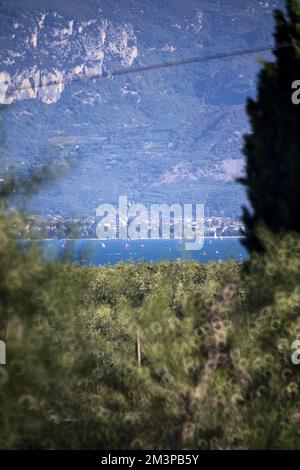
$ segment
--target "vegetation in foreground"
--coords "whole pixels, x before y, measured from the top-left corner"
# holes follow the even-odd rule
[[[25,254],[18,250],[11,238],[18,222],[1,215],[0,245],[1,337],[7,343],[7,365],[0,368],[0,448],[158,449],[273,448],[296,448],[300,446],[299,407],[300,368],[291,364],[292,342],[300,336],[300,236],[287,235],[279,239],[263,233],[266,252],[264,257],[254,255],[246,274],[241,266],[233,262],[202,265],[195,263],[171,263],[106,266],[101,268],[86,268],[64,264],[45,264],[36,253]]]
[[[300,187],[299,183],[300,169],[299,151],[300,145],[299,123],[300,119],[300,106],[293,103],[291,98],[292,83],[300,78],[300,7],[299,0],[286,0],[286,15],[283,11],[275,10],[274,16],[276,24],[274,36],[275,42],[274,61],[264,61],[258,77],[256,100],[248,99],[247,110],[251,128],[250,134],[245,136],[244,143],[244,152],[246,159],[245,177],[240,180],[246,188],[251,210],[244,208],[243,219],[246,229],[245,245],[251,251],[262,251],[263,247],[256,233],[257,226],[263,223],[272,233],[278,234],[282,231],[295,231],[300,234]]]
[[[295,72],[299,71],[299,40],[300,6],[295,0],[288,0],[289,21],[277,12],[277,46],[288,39],[294,47],[277,49],[277,65],[267,64],[261,76],[258,103],[248,103],[253,132],[246,140],[247,172],[245,180],[253,212],[244,214],[247,231],[246,243],[253,254],[246,268],[233,262],[203,265],[195,263],[169,263],[108,266],[96,269],[64,264],[45,264],[36,253],[25,253],[18,249],[13,240],[23,233],[22,222],[15,214],[5,212],[4,203],[0,208],[0,336],[7,344],[7,365],[0,368],[0,448],[87,449],[300,449],[300,407],[299,402],[300,366],[291,365],[292,343],[300,337],[300,243],[298,211],[299,152],[298,111],[290,107],[287,88],[278,88],[277,84],[287,85],[281,74],[286,59]],[[281,198],[277,198],[277,187],[283,183]],[[267,108],[276,97],[278,106]],[[257,229],[263,222],[270,231]]]

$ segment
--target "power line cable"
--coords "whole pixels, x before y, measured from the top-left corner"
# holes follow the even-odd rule
[[[145,72],[172,67],[182,66],[192,64],[206,62],[213,60],[230,58],[242,56],[260,52],[274,51],[275,49],[273,45],[268,45],[250,49],[245,49],[214,54],[203,56],[199,56],[161,63],[157,63],[126,68],[102,72],[104,73],[96,73],[89,75],[77,77],[72,76],[63,80],[53,80],[47,83],[34,85],[34,89],[50,87],[51,86],[64,85],[75,82],[116,77],[119,76]],[[32,86],[28,85],[20,88],[8,88],[7,93],[13,93],[31,89],[32,91]],[[294,46],[290,43],[275,47],[277,50]]]

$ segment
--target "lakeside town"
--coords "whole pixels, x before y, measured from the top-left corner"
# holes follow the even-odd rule
[[[81,239],[90,239],[97,238],[96,230],[97,226],[97,218],[93,216],[81,219],[79,218],[68,218],[58,215],[48,215],[44,217],[35,215],[28,218],[25,230],[24,236],[29,238],[38,239],[66,239],[70,238]],[[209,237],[231,237],[242,236],[244,227],[240,220],[234,218],[223,216],[212,216],[208,217],[204,217],[204,236]],[[170,221],[170,227],[171,239],[174,232],[174,227],[183,221],[174,219]],[[189,226],[195,227],[195,220],[189,220]],[[161,238],[161,225],[158,231]],[[129,218],[127,223],[129,224],[132,219]],[[118,233],[118,225],[117,230]]]

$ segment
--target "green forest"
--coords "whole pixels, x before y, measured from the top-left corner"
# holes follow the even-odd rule
[[[300,369],[291,363],[292,344],[300,335],[300,236],[291,234],[280,238],[263,233],[265,256],[255,255],[247,269],[233,262],[202,265],[197,263],[121,264],[114,267],[87,268],[65,264],[45,264],[36,253],[22,254],[12,242],[6,218],[1,218],[1,336],[6,338],[8,356],[7,365],[0,368],[0,436],[1,448],[50,449],[195,449],[296,448],[300,441],[299,427],[300,413],[299,405]]]
[[[244,209],[245,243],[249,251],[249,260],[245,263],[230,261],[220,263],[172,262],[125,264],[95,268],[64,263],[46,263],[37,251],[23,252],[16,242],[26,223],[26,216],[6,209],[12,191],[24,191],[24,181],[7,180],[1,190],[0,225],[0,336],[7,346],[7,364],[0,367],[0,449],[295,449],[300,447],[300,366],[292,364],[293,342],[300,339],[300,158],[299,108],[291,102],[291,82],[300,78],[300,7],[297,1],[287,1],[288,16],[276,11],[275,62],[263,62],[258,82],[257,100],[248,100],[248,110],[252,131],[245,139],[246,175],[244,179],[252,211]],[[36,186],[31,180],[25,190]]]

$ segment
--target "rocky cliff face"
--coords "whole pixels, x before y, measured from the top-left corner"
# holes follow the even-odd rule
[[[10,35],[2,37],[2,47],[5,46],[5,39],[7,39],[7,48],[1,50],[2,66],[4,70],[0,77],[2,83],[0,99],[3,104],[10,104],[17,100],[36,98],[47,104],[53,104],[59,100],[65,87],[64,83],[92,75],[102,75],[104,63],[109,63],[112,59],[117,58],[122,66],[131,66],[137,56],[137,42],[131,23],[119,24],[115,25],[100,16],[101,10],[98,17],[85,21],[71,19],[55,11],[41,10],[40,14],[33,16],[24,12],[18,22],[9,17],[10,29]]]
[[[4,167],[13,164],[25,171],[54,159],[72,160],[75,165],[67,177],[42,191],[34,202],[34,208],[44,212],[91,214],[101,201],[115,202],[119,193],[127,194],[129,198],[143,202],[205,202],[214,211],[237,214],[244,195],[234,180],[242,171],[243,161],[241,154],[242,136],[248,128],[244,107],[246,97],[255,93],[255,80],[258,69],[257,54],[112,78],[85,80],[89,76],[109,74],[109,71],[231,50],[258,47],[272,42],[273,7],[282,7],[283,1],[231,0],[224,2],[217,0],[115,0],[32,0],[1,1],[0,8],[0,102],[10,105],[4,114],[5,156]]]

